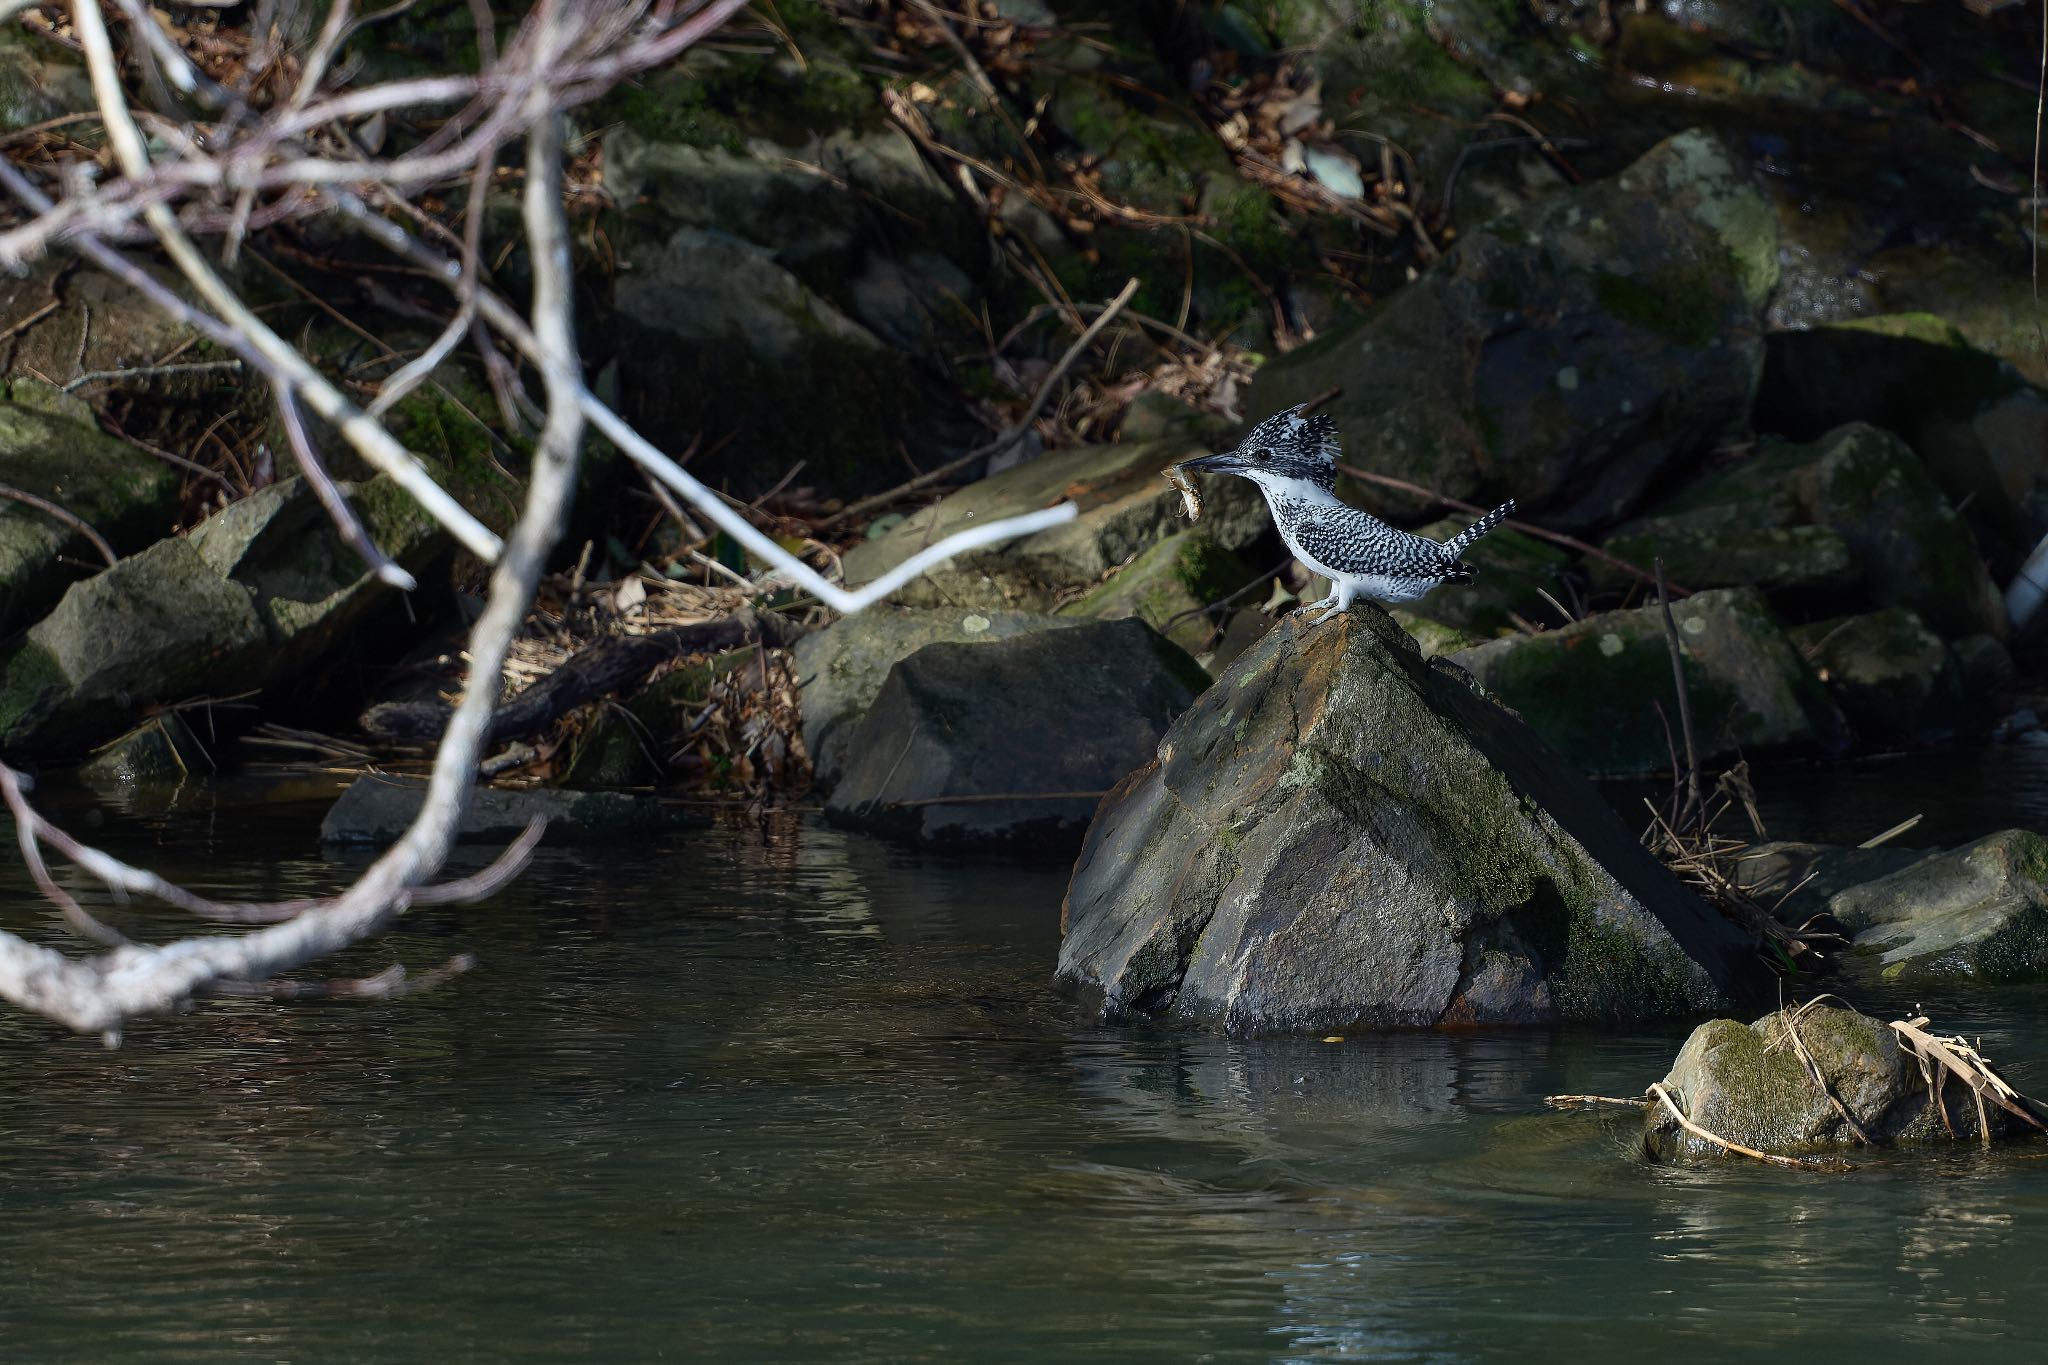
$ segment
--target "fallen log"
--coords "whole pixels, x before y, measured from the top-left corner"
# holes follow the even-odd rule
[[[717,620],[667,628],[643,635],[606,637],[577,652],[547,677],[499,706],[490,725],[487,743],[493,746],[537,735],[561,717],[586,704],[631,688],[664,662],[692,655],[722,651],[756,643],[785,649],[806,632],[801,626],[775,615],[748,610]],[[358,720],[371,737],[385,742],[431,742],[441,738],[453,709],[440,701],[384,702],[369,707]]]

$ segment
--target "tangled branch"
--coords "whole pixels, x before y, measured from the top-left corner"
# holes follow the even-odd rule
[[[0,265],[18,270],[56,248],[76,252],[247,365],[272,387],[291,452],[342,535],[376,576],[400,589],[414,582],[374,544],[319,458],[305,415],[324,422],[493,570],[485,607],[470,636],[468,682],[439,742],[426,800],[412,827],[353,884],[331,898],[261,905],[214,903],[75,841],[35,813],[20,775],[0,763],[0,787],[32,875],[72,928],[107,951],[82,959],[0,932],[0,996],[76,1030],[116,1040],[127,1020],[176,1008],[198,994],[380,994],[394,986],[388,973],[351,987],[280,982],[279,975],[375,934],[414,904],[487,895],[518,871],[541,832],[532,828],[484,874],[439,888],[429,885],[446,859],[491,733],[505,659],[569,508],[586,427],[596,428],[648,474],[789,581],[839,612],[857,612],[953,554],[1071,520],[1071,503],[984,525],[938,542],[882,579],[851,593],[784,549],[605,406],[586,385],[574,342],[569,229],[563,204],[564,111],[677,56],[741,9],[745,0],[540,0],[500,50],[487,7],[478,7],[480,71],[352,87],[335,74],[350,36],[393,10],[360,17],[338,0],[303,53],[272,53],[235,82],[208,77],[138,0],[74,0],[62,21],[47,7],[0,0],[0,22],[26,22],[83,55],[115,173],[83,161],[26,168],[0,161],[0,187],[22,212],[0,235]],[[228,263],[250,233],[288,220],[332,216],[449,290],[455,314],[426,353],[392,376],[367,408],[356,403],[242,299],[200,244],[213,238]],[[537,412],[541,422],[523,509],[503,541],[474,517],[384,425],[384,414],[467,338],[476,346],[507,409]],[[526,315],[489,287],[480,264],[477,200],[503,149],[524,140],[523,222],[534,287]],[[88,913],[49,873],[47,850],[119,893],[142,894],[211,920],[268,927],[149,945],[132,942]],[[365,119],[438,112],[438,126],[388,156],[370,151],[360,133]],[[464,233],[454,235],[416,202],[423,193],[466,181],[471,191]],[[197,302],[188,302],[122,251],[147,242],[171,261]],[[528,396],[502,346],[539,377],[540,402]],[[177,94],[154,110],[138,108],[136,90]],[[126,22],[123,51],[106,23],[110,7]]]

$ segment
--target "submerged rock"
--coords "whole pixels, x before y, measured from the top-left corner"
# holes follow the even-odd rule
[[[211,766],[201,745],[178,713],[168,712],[153,718],[99,749],[76,772],[81,781],[97,789],[125,790],[180,783],[196,770],[207,771]]]
[[[817,783],[826,790],[837,784],[847,765],[851,737],[875,700],[893,666],[931,643],[988,644],[1035,632],[1080,624],[1069,619],[1019,612],[911,608],[881,605],[846,617],[799,640],[792,651],[800,692],[804,741]]]
[[[1385,614],[1366,604],[1313,629],[1284,623],[1261,638],[1167,733],[1154,760],[1122,781],[1098,811],[1067,892],[1058,981],[1110,1021],[1150,1018],[1241,1033],[1326,1031],[1348,1027],[1618,1021],[1686,1015],[1759,990],[1766,973],[1747,938],[1680,886],[1624,829],[1603,800],[1526,726],[1420,652]]]
[[[2013,829],[1995,833],[1962,848],[1926,856],[1888,875],[1840,890],[1828,899],[1828,908],[1853,936],[1856,951],[1874,955],[1885,978],[2032,981],[2048,977],[2048,840],[2031,831]]]
[[[1795,1155],[1859,1145],[1856,1135],[1807,1070],[1787,1031],[1787,1014],[1779,1010],[1747,1026],[1734,1019],[1715,1019],[1695,1029],[1662,1082],[1692,1122],[1727,1140],[1773,1154]],[[1939,1111],[1921,1067],[1888,1025],[1850,1009],[1821,1006],[1796,1012],[1797,1037],[1834,1094],[1874,1143],[1980,1138],[1978,1110],[1966,1086],[1953,1081],[1945,1086]],[[1683,1130],[1660,1102],[1646,1112],[1645,1145],[1657,1157],[1721,1155],[1721,1149]],[[1998,1108],[1987,1106],[1994,1136],[2024,1131],[2024,1124]]]
[[[958,556],[905,586],[896,596],[908,605],[1051,611],[1068,595],[1092,590],[1115,570],[1188,524],[1179,518],[1180,499],[1158,474],[1164,466],[1196,455],[1202,447],[1186,437],[1150,442],[1081,447],[1051,453],[978,482],[906,518],[882,538],[857,547],[843,558],[846,583],[852,587],[874,580],[943,536],[996,518],[1027,513],[1070,498],[1081,507],[1078,519],[1023,539]],[[1224,550],[1241,551],[1269,530],[1264,499],[1248,481],[1228,476],[1201,476],[1204,506],[1200,529]]]
[[[1102,792],[1150,757],[1167,727],[1209,682],[1186,654],[1136,619],[1082,623],[982,645],[932,643],[895,665],[847,745],[846,768],[825,809],[834,820],[926,842],[997,845],[1014,848],[1070,848],[1079,840]]]
[[[1975,708],[1960,664],[1948,645],[1910,609],[1898,607],[1879,612],[1815,623],[1792,630],[1791,637],[1860,735],[1865,738],[1936,738],[1950,735],[1970,724]]]
[[[1824,845],[1793,841],[1773,841],[1748,847],[1734,861],[1734,876],[1751,897],[1763,905],[1776,906],[1781,921],[1796,925],[1824,908],[1827,901],[1838,892],[1885,876],[1926,858],[1926,850],[1883,845],[1873,848]]]
[[[648,795],[613,792],[544,790],[518,791],[479,787],[472,792],[456,835],[458,842],[505,843],[519,836],[536,816],[548,820],[548,842],[636,840],[705,823]],[[329,843],[385,845],[394,841],[413,823],[424,801],[425,787],[420,781],[367,774],[355,779],[322,820],[321,839]]]
[[[1339,388],[1327,409],[1345,434],[1351,462],[1486,506],[1509,495],[1563,529],[1587,529],[1625,515],[1657,477],[1707,449],[1745,419],[1763,358],[1759,312],[1776,276],[1775,230],[1769,209],[1713,139],[1695,131],[1665,141],[1616,178],[1560,194],[1466,232],[1447,259],[1363,319],[1275,359],[1259,370],[1246,408],[1256,418]]]
[[[1593,616],[1563,629],[1490,641],[1451,656],[1583,771],[1596,775],[1619,775],[1668,769],[1674,745],[1683,744],[1662,610],[1650,607]],[[1751,588],[1698,593],[1673,603],[1700,760],[1706,762],[1734,753],[1786,747],[1839,752],[1849,738],[1846,723],[1815,675],[1795,651],[1760,595]]]

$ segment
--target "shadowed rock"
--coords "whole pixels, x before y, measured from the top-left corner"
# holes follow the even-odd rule
[[[1776,277],[1776,237],[1769,210],[1710,136],[1689,132],[1660,144],[1616,178],[1544,199],[1465,233],[1445,261],[1354,325],[1334,329],[1259,370],[1246,409],[1254,419],[1337,389],[1330,403],[1352,463],[1484,505],[1509,495],[1562,529],[1585,530],[1626,514],[1657,477],[1703,451],[1745,418],[1763,360],[1759,311]],[[1399,513],[1420,511],[1423,501],[1375,491],[1375,500]]]
[[[1452,655],[1584,772],[1601,776],[1665,769],[1681,739],[1668,640],[1661,609],[1651,607],[1596,615],[1559,630],[1490,641]],[[1698,593],[1673,605],[1701,761],[1735,753],[1779,747],[1840,751],[1848,742],[1847,725],[1816,676],[1791,645],[1763,600],[1752,588]]]
[[[1080,624],[983,645],[932,643],[895,665],[849,742],[846,769],[826,808],[834,820],[928,842],[1070,849],[1078,842],[1102,792],[1151,756],[1167,726],[1207,684],[1206,675],[1178,648],[1135,619]]]
[[[1875,955],[1885,978],[2011,981],[2038,981],[2048,974],[2048,839],[2029,831],[2013,829],[1993,834],[1964,847],[1926,857],[1885,877],[1841,890],[1830,898],[1828,908],[1852,934],[1857,951]]]
[[[851,737],[875,700],[893,666],[928,645],[944,642],[966,645],[990,644],[1024,634],[1080,624],[1063,618],[1016,612],[907,608],[883,604],[844,618],[799,640],[792,651],[801,693],[804,743],[818,784],[827,790],[837,783],[846,767]]]
[[[1258,641],[1168,732],[1154,761],[1122,781],[1098,811],[1069,888],[1058,979],[1110,1021],[1148,1017],[1235,1032],[1295,1032],[1353,1027],[1628,1020],[1688,1014],[1757,990],[1766,973],[1743,935],[1684,889],[1634,841],[1598,795],[1524,725],[1473,689],[1458,671],[1429,663],[1385,613],[1363,606],[1311,631],[1286,622]]]

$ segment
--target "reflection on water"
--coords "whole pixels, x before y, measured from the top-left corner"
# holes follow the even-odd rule
[[[1627,1118],[1544,1110],[1547,1092],[1629,1093],[1665,1069],[1680,1034],[1472,1033],[1241,1043],[1095,1030],[1047,990],[1063,877],[1057,869],[955,865],[809,825],[696,833],[668,848],[545,853],[518,887],[485,907],[423,912],[339,971],[478,952],[479,970],[420,999],[327,1006],[211,1002],[183,1019],[138,1025],[118,1053],[0,1014],[1,1332],[14,1359],[307,1359],[1134,1360],[1513,1359],[1636,1360],[1670,1347],[1710,1357],[2014,1351],[2048,1331],[2035,1268],[2048,1256],[2048,1186],[2030,1152],[1883,1158],[1840,1178],[1719,1164],[1664,1170],[1637,1159]],[[226,789],[157,815],[107,813],[103,841],[208,886],[279,895],[327,889],[351,871],[311,846],[317,806],[252,807]],[[2007,1058],[2048,1052],[2037,994],[1981,998],[1950,1018]],[[0,873],[9,927],[52,932],[11,859]],[[171,934],[179,922],[132,907],[108,911],[131,928]]]

